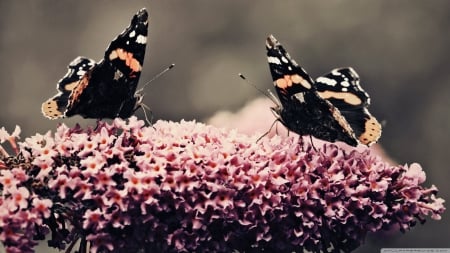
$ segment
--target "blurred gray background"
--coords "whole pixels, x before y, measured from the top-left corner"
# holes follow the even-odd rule
[[[56,123],[64,122],[71,126],[76,122],[90,122],[78,117],[56,121],[49,121],[41,115],[40,108],[42,102],[56,93],[55,84],[66,72],[66,65],[80,54],[100,61],[109,42],[128,25],[133,14],[144,6],[150,11],[149,39],[141,84],[172,63],[176,64],[175,68],[146,88],[145,103],[152,108],[155,119],[192,119],[203,120],[219,110],[237,110],[247,102],[260,95],[256,90],[239,79],[237,73],[242,72],[255,84],[264,90],[272,87],[265,54],[265,38],[272,32],[300,64],[314,77],[340,66],[353,66],[360,75],[363,86],[372,98],[371,113],[386,124],[380,142],[390,156],[400,163],[420,162],[427,174],[427,185],[435,184],[440,190],[439,196],[450,201],[450,170],[449,166],[450,146],[450,0],[419,0],[337,1],[209,1],[205,0],[133,1],[101,0],[96,1],[0,0],[0,124],[11,131],[17,123],[22,127],[22,137],[55,129]],[[397,233],[387,236],[370,234],[365,244],[356,252],[377,252],[384,247],[450,247],[450,219],[447,211],[440,222],[428,219],[426,225],[418,225],[406,234]]]

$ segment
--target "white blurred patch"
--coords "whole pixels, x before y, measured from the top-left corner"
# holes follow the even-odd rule
[[[324,77],[319,77],[318,79],[317,77],[317,82],[325,83],[325,84],[330,86],[334,86],[338,83],[337,82],[336,80]]]
[[[280,58],[270,56],[269,58],[268,56],[268,62],[271,63],[275,64],[280,65],[281,63],[279,59]]]
[[[142,44],[146,44],[147,40],[147,37],[142,35],[138,35],[136,39],[136,43]]]

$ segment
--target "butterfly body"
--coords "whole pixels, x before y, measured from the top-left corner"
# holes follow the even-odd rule
[[[67,74],[57,83],[58,94],[48,100],[42,104],[42,112],[47,118],[54,119],[62,117],[69,117],[75,115],[79,115],[85,118],[115,118],[117,117],[126,118],[130,117],[139,106],[142,98],[142,94],[137,94],[136,90],[141,72],[145,54],[148,28],[148,12],[144,9],[142,9],[134,15],[130,25],[118,36],[112,41],[106,51],[103,59],[99,63],[85,57],[78,57],[69,64]]]
[[[305,135],[312,135],[320,139],[330,141],[330,142],[341,141],[345,142],[353,146],[357,146],[357,141],[342,128],[337,120],[333,116],[333,112],[329,113],[323,113],[323,111],[327,111],[331,109],[328,103],[319,98],[313,93],[305,93],[302,98],[304,102],[297,98],[293,99],[292,102],[287,105],[279,107],[273,107],[272,109],[279,118],[280,122],[292,131],[302,136]],[[305,103],[314,104],[316,107],[311,107],[305,106]]]
[[[315,81],[295,62],[281,45],[273,36],[269,36],[266,42],[267,55],[270,69],[279,100],[276,106],[272,108],[279,121],[292,131],[300,135],[310,135],[323,140],[331,142],[341,141],[353,146],[360,144],[370,145],[376,142],[381,134],[381,126],[375,118],[367,110],[370,100],[368,95],[359,84],[359,77],[352,68],[333,69],[330,73],[319,78]]]

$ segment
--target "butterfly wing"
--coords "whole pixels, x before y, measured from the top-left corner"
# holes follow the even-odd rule
[[[78,114],[86,118],[113,118],[118,117],[127,118],[133,114],[138,100],[135,93],[141,72],[144,59],[146,46],[148,25],[148,14],[145,9],[141,9],[133,17],[130,25],[112,41],[105,52],[104,59],[98,63],[94,69],[92,69],[80,89],[70,95],[68,107],[66,114],[68,116]]]
[[[113,65],[117,72],[122,72],[120,73],[116,73],[116,77],[120,79],[117,75],[122,76],[127,82],[127,84],[133,92],[134,95],[142,68],[144,60],[146,48],[148,29],[148,12],[143,8],[134,15],[130,25],[119,35],[112,41],[105,52],[104,61],[108,62]]]
[[[84,57],[76,57],[68,66],[68,71],[64,77],[57,83],[58,94],[43,103],[41,108],[44,116],[50,119],[56,119],[64,116],[66,110],[69,102],[69,98],[74,90],[79,86],[81,81],[88,71],[89,71],[97,64],[94,60]]]
[[[267,57],[271,74],[273,79],[274,85],[279,98],[283,106],[289,103],[296,94],[301,94],[310,91],[313,87],[313,79],[307,74],[305,70],[298,65],[290,56],[282,46],[275,38],[272,34],[266,40]]]
[[[315,89],[315,85],[311,77],[307,74],[305,70],[296,63],[277,40],[271,35],[267,38],[266,45],[268,61],[274,84],[276,90],[281,104],[272,109],[277,115],[282,123],[290,130],[302,135],[311,135],[324,140],[333,142],[338,140],[343,141],[352,146],[356,146],[357,142],[351,128],[337,108],[332,105],[329,101],[320,97]]]
[[[135,112],[137,104],[143,97],[135,94],[141,73],[145,55],[148,31],[148,14],[146,9],[141,9],[133,18],[129,27],[112,42],[105,53],[105,61],[109,60],[117,68],[117,72],[122,72],[124,77],[119,78],[118,83],[125,83],[126,96],[124,100],[121,104],[117,116],[124,118],[128,118]]]
[[[316,79],[315,86],[318,92],[321,97],[330,101],[330,102],[341,110],[349,109],[353,109],[356,107],[367,107],[370,103],[370,99],[367,93],[362,88],[359,83],[359,76],[353,68],[347,67],[349,68],[341,68],[335,69],[328,73]]]
[[[47,118],[54,119],[66,116],[70,116],[78,114],[86,118],[114,118],[118,116],[124,118],[131,116],[134,112],[139,96],[134,96],[139,79],[144,59],[147,38],[148,22],[148,14],[145,9],[141,9],[133,17],[130,25],[110,43],[105,53],[104,59],[98,63],[83,57],[76,58],[68,67],[69,71],[58,83],[57,87],[59,93],[42,104],[42,112]]]
[[[350,125],[359,141],[363,144],[370,145],[376,142],[381,135],[381,126],[376,119],[376,118],[371,115],[367,108],[370,104],[370,99],[368,94],[361,88],[359,81],[359,76],[353,68],[340,68],[333,70],[329,73],[316,79],[315,86],[320,97],[330,102],[335,106]]]

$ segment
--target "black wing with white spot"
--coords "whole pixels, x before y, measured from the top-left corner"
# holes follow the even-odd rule
[[[350,67],[346,68],[341,68],[335,69],[328,73],[316,79],[315,86],[319,95],[323,98],[328,100],[340,109],[344,109],[348,107],[367,107],[370,103],[369,95],[363,90],[359,83],[360,79],[358,75],[354,69]]]
[[[144,59],[147,39],[148,27],[148,13],[144,7],[134,15],[129,26],[111,42],[106,51],[103,60],[97,63],[90,59],[83,57],[79,57],[72,61],[68,68],[68,73],[57,83],[58,94],[48,100],[42,104],[42,112],[47,118],[54,119],[66,116],[80,115],[85,118],[113,118],[117,117],[126,118],[130,117],[136,109],[141,96],[135,94],[142,68]]]
[[[142,69],[146,48],[148,29],[148,13],[144,7],[134,15],[129,26],[115,38],[110,43],[104,55],[104,59],[97,64],[95,69],[92,70],[88,79],[83,82],[83,86],[73,92],[70,99],[66,116],[70,116],[78,114],[85,118],[117,118],[115,117],[127,118],[134,114],[139,98],[135,95]]]
[[[370,104],[370,96],[364,91],[360,85],[360,78],[354,69],[349,67],[350,68],[344,68],[334,69],[329,73],[316,79],[315,86],[320,97],[329,101],[338,109],[351,127],[359,141],[364,144],[369,145],[377,141],[381,134],[381,126],[376,119],[376,118],[371,115],[367,108]]]
[[[58,118],[63,117],[67,108],[69,102],[69,98],[75,88],[79,85],[80,81],[86,74],[89,71],[95,67],[96,63],[94,60],[84,57],[76,57],[68,66],[68,71],[64,77],[58,81],[57,86],[59,93],[42,104],[42,112],[44,116],[50,119],[54,119]]]
[[[62,92],[72,91],[75,84],[76,83],[82,79],[84,75],[96,65],[95,61],[86,57],[82,57],[80,56],[76,58],[68,65],[68,71],[65,76],[61,79],[59,81],[57,85],[58,90]]]
[[[273,79],[274,85],[282,104],[289,103],[295,94],[302,93],[314,90],[312,86],[313,82],[312,78],[307,74],[305,70],[298,65],[290,56],[279,42],[275,38],[274,36],[270,35],[266,41],[267,57],[271,74]]]
[[[113,39],[105,52],[104,59],[107,62],[111,62],[116,70],[121,72],[121,73],[125,78],[133,81],[136,80],[135,84],[137,87],[137,81],[141,72],[144,60],[147,42],[148,26],[148,12],[144,9],[142,9],[132,17],[131,23],[123,32]]]

